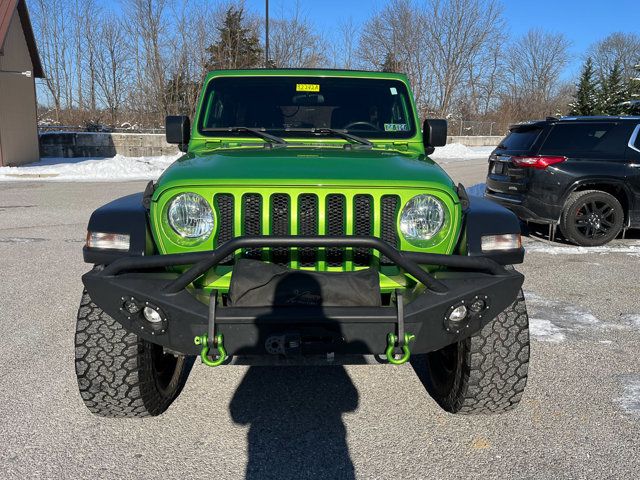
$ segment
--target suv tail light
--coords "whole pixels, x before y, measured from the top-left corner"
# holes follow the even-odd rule
[[[567,159],[567,157],[561,156],[514,156],[510,158],[516,166],[540,169],[546,169],[548,166],[563,162]]]

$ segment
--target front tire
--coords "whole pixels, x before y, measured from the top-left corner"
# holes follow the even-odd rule
[[[624,211],[619,201],[611,194],[597,190],[586,190],[571,193],[566,202],[560,220],[560,230],[566,239],[580,246],[600,246],[608,243],[617,237],[623,227],[624,221]]]
[[[93,303],[87,291],[83,293],[78,313],[75,340],[75,365],[80,394],[87,408],[96,415],[106,417],[139,417],[156,416],[164,412],[181,392],[193,363],[193,357],[175,356],[164,352],[161,346],[150,343],[127,331],[115,320]]]
[[[466,339],[434,352],[419,356],[412,362],[420,379],[433,399],[445,410],[451,413],[470,414],[483,414],[504,412],[515,408],[520,401],[526,385],[529,359],[529,331],[528,318],[524,297],[521,291],[516,301],[474,335]]]

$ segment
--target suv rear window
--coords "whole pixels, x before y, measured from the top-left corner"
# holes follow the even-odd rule
[[[506,150],[523,151],[529,150],[536,140],[542,130],[541,128],[529,128],[525,129],[518,129],[512,130],[502,142],[498,146],[498,148]]]
[[[622,157],[634,126],[631,122],[621,122],[592,123],[556,124],[549,133],[540,151],[541,154],[557,154],[567,156],[596,157]]]

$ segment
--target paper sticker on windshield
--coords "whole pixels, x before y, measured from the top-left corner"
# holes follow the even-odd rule
[[[320,92],[320,85],[318,84],[296,84],[296,91],[301,92]]]
[[[388,132],[401,132],[408,131],[409,129],[407,124],[391,123],[385,123],[384,126],[384,130]]]
[[[397,95],[397,89],[394,87],[390,87],[390,91],[391,95]]]

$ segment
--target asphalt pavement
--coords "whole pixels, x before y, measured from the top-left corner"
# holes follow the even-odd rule
[[[613,478],[639,478],[640,464],[640,239],[617,240],[610,248],[587,252],[534,237],[525,240],[530,251],[520,269],[526,276],[525,288],[532,325],[532,354],[528,387],[520,407],[508,414],[489,416],[458,416],[443,412],[426,392],[410,366],[364,366],[307,368],[231,367],[208,368],[197,362],[182,394],[162,417],[139,420],[115,420],[93,417],[83,405],[77,391],[73,357],[75,318],[82,288],[80,277],[88,268],[80,256],[88,218],[94,208],[118,196],[144,189],[144,183],[14,183],[0,183],[0,478],[216,478],[220,479],[383,478]],[[484,160],[444,164],[453,177],[469,186],[482,181],[487,167]]]

